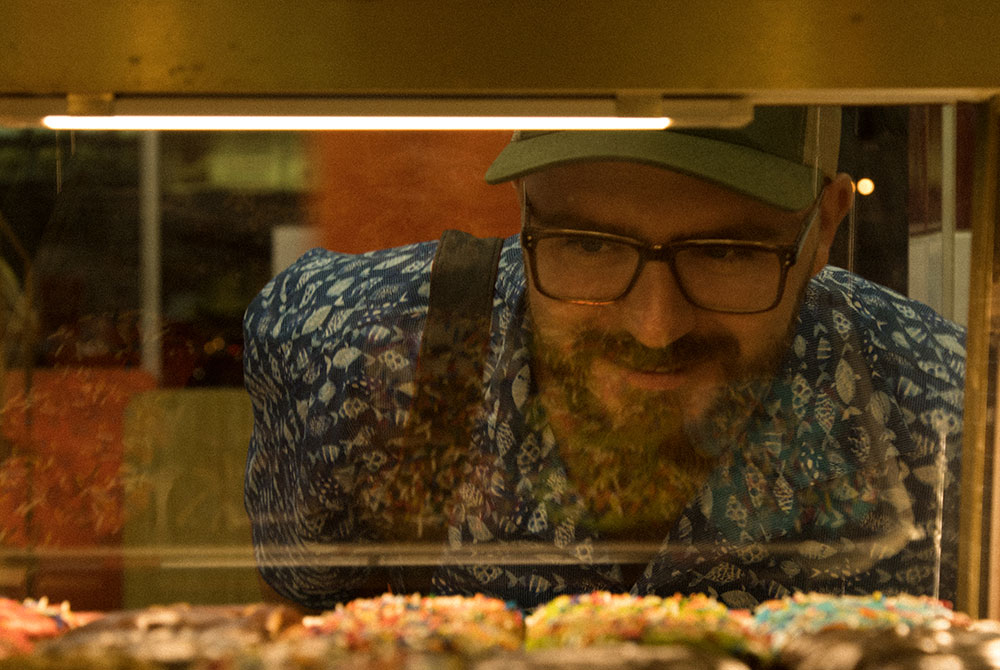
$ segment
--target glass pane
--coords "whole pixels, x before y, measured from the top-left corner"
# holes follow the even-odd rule
[[[646,269],[638,285],[659,312],[575,305],[553,308],[524,291],[516,191],[481,182],[486,168],[510,139],[507,133],[73,133],[10,129],[0,132],[0,211],[3,291],[0,426],[0,594],[67,601],[80,610],[116,610],[162,603],[242,603],[287,599],[315,609],[384,591],[484,593],[532,607],[563,593],[595,590],[708,593],[730,606],[747,608],[795,589],[848,593],[883,591],[954,597],[957,483],[964,345],[968,283],[971,107],[950,116],[928,107],[846,108],[840,168],[874,187],[858,195],[831,245],[830,264],[818,285],[794,284],[804,312],[789,306],[775,316],[708,317],[666,290],[649,293],[665,268]],[[504,239],[487,365],[446,358],[416,368],[434,240],[448,227]],[[724,198],[686,212],[689,227],[736,211]],[[461,403],[442,408],[421,373],[441,376]],[[637,221],[636,212],[594,205],[590,213],[620,227]],[[954,128],[956,154],[943,150],[942,127]],[[950,318],[947,323],[901,296],[909,295]],[[746,209],[755,224],[766,222],[760,203]],[[538,207],[570,206],[549,193]],[[681,225],[665,210],[664,227]]]

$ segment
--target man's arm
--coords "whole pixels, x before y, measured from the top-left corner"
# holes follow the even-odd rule
[[[375,572],[365,561],[337,551],[337,546],[384,542],[388,502],[382,494],[396,455],[390,446],[405,426],[412,388],[413,368],[426,306],[421,285],[433,246],[420,245],[359,257],[313,251],[272,281],[251,304],[245,316],[245,384],[253,400],[255,423],[248,454],[244,499],[252,524],[255,550],[262,576],[280,595],[317,610],[368,591],[386,591],[388,575]]]

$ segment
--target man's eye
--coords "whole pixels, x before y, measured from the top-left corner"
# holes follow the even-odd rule
[[[562,264],[565,271],[577,264],[600,264],[605,266],[616,263],[633,263],[637,255],[635,250],[630,246],[611,240],[582,235],[576,236],[569,235],[544,238],[539,242],[536,251],[542,257],[554,263]]]
[[[702,246],[697,251],[703,256],[715,260],[733,261],[744,260],[754,256],[756,252],[747,248],[724,245]]]
[[[567,250],[579,253],[591,254],[595,254],[609,251],[611,246],[606,242],[602,240],[590,238],[570,238],[565,241]]]

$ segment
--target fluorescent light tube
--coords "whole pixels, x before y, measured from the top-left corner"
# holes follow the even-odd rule
[[[302,131],[327,130],[591,130],[624,129],[630,130],[662,129],[672,125],[670,117],[648,117],[530,116],[292,116],[140,115],[49,115],[42,119],[43,126],[53,129],[82,130],[240,130],[244,131],[269,130]]]

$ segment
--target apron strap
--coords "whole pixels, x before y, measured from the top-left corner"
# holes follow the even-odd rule
[[[429,422],[432,437],[449,441],[468,431],[470,420],[482,399],[482,382],[489,346],[494,290],[500,251],[504,240],[497,238],[479,238],[457,230],[447,230],[443,234],[433,263],[427,317],[423,333],[416,375],[417,390],[413,409]]]
[[[415,393],[403,440],[396,480],[401,496],[399,511],[408,513],[403,534],[425,540],[441,539],[451,512],[452,493],[482,464],[471,445],[475,419],[483,399],[483,383],[486,361],[489,354],[494,292],[503,240],[499,238],[479,238],[460,231],[446,230],[442,236],[433,262],[427,315],[415,375]]]
[[[427,319],[421,345],[421,362],[425,361],[425,354],[434,355],[451,351],[455,354],[465,354],[483,371],[489,344],[494,292],[500,253],[504,241],[499,238],[479,238],[457,230],[446,230],[443,234],[433,262]],[[423,380],[428,383],[441,382],[448,384],[451,380]]]

